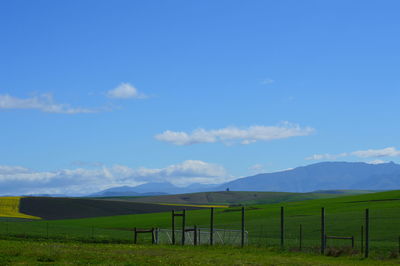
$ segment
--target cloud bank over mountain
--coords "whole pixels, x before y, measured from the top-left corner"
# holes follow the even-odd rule
[[[361,150],[350,152],[346,152],[338,154],[315,154],[311,156],[304,158],[307,160],[335,160],[339,158],[346,157],[354,156],[359,158],[388,157],[399,157],[400,155],[400,151],[398,150],[394,147],[386,147],[388,148],[379,149],[375,149]]]
[[[0,166],[0,194],[5,195],[28,194],[83,194],[95,192],[100,190],[122,185],[135,186],[150,182],[168,182],[177,186],[186,186],[194,183],[209,184],[218,184],[232,179],[223,166],[196,160],[187,160],[183,162],[162,168],[132,168],[122,165],[114,165],[110,167],[105,166],[93,169],[78,168],[74,169],[65,169],[53,171],[36,171],[19,166]]]

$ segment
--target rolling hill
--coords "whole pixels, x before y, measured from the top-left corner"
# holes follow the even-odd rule
[[[314,199],[331,198],[343,196],[369,193],[373,191],[354,191],[338,190],[336,191],[325,191],[310,193],[271,192],[258,192],[236,191],[205,192],[181,194],[146,197],[121,197],[109,198],[107,199],[112,200],[148,203],[159,203],[182,204],[207,205],[208,204],[236,205],[246,204],[244,205],[257,204],[262,204],[299,201]]]

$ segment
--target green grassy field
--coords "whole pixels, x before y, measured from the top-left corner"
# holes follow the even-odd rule
[[[290,202],[275,204],[252,205],[246,207],[246,229],[249,233],[249,244],[259,246],[279,246],[280,205],[285,207],[285,214],[286,226],[285,230],[286,240],[285,246],[290,250],[299,246],[299,224],[303,226],[303,246],[305,250],[317,251],[320,244],[320,213],[321,207],[325,207],[326,213],[326,231],[328,235],[345,236],[354,236],[356,241],[356,249],[360,249],[360,227],[364,224],[364,208],[370,208],[370,243],[372,255],[376,257],[389,255],[398,249],[398,238],[400,234],[400,191],[390,191],[377,193],[326,199],[309,200],[300,202]],[[147,228],[152,227],[171,228],[171,216],[170,212],[144,214],[64,220],[20,222],[0,222],[0,234],[11,235],[46,237],[57,239],[81,239],[101,241],[132,241],[132,227]],[[240,208],[215,209],[215,228],[240,229]],[[209,209],[187,211],[187,226],[195,225],[205,228],[209,227]],[[349,241],[341,240],[328,240],[328,246],[350,246]]]
[[[351,195],[371,193],[371,191],[355,190],[335,190],[331,191],[322,191],[319,193],[300,193],[278,192],[259,192],[235,191],[205,192],[181,194],[144,197],[116,197],[106,198],[104,199],[112,200],[136,202],[155,203],[191,204],[217,204],[228,205],[243,204],[247,205],[276,203],[283,202],[290,202],[314,199],[332,198]]]
[[[373,260],[360,258],[358,255],[338,257],[321,256],[317,255],[293,252],[282,252],[272,249],[250,247],[252,248],[218,247],[162,246],[119,244],[96,244],[72,242],[60,243],[61,242],[0,240],[0,265],[94,265],[211,265],[331,265],[398,265],[398,259]]]

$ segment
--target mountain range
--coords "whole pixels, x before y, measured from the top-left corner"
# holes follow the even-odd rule
[[[90,196],[138,196],[187,193],[213,191],[220,191],[228,189],[234,191],[265,191],[288,192],[310,192],[320,190],[335,190],[339,189],[354,190],[389,190],[400,189],[400,165],[392,162],[379,164],[371,164],[360,162],[323,162],[278,172],[257,174],[252,176],[240,178],[223,184],[215,185],[193,184],[187,187],[178,187],[166,182],[162,183],[148,183],[133,187],[116,187],[93,194]]]
[[[123,186],[110,188],[96,193],[90,194],[89,197],[104,197],[127,196],[154,196],[170,194],[175,194],[190,193],[210,191],[214,191],[218,190],[216,185],[208,185],[195,183],[186,187],[178,187],[170,183],[166,182],[155,182],[153,183],[147,183],[133,187],[127,186]]]
[[[339,189],[356,190],[391,190],[400,188],[400,165],[393,163],[371,164],[360,162],[323,162],[305,166],[299,167],[289,170],[272,173],[266,173],[238,179],[224,184],[218,188],[222,189],[227,187],[231,190],[256,191],[272,191],[295,192],[309,192],[319,190],[335,190]]]

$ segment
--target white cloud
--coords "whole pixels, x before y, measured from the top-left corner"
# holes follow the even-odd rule
[[[264,171],[264,166],[261,164],[255,164],[253,165],[248,168],[251,172],[255,173],[259,173]]]
[[[348,155],[347,153],[335,154],[329,154],[325,153],[327,154],[315,154],[311,156],[304,158],[307,160],[335,160],[341,157],[344,157]]]
[[[216,184],[231,180],[232,176],[228,175],[225,169],[220,165],[205,162],[197,160],[188,160],[181,163],[168,166],[164,168],[155,169],[147,168],[138,168],[136,169],[121,165],[116,165],[109,167],[104,166],[94,169],[86,169],[82,168],[72,169],[66,169],[54,171],[34,171],[18,166],[0,166],[0,195],[31,194],[62,194],[66,193],[75,195],[96,192],[110,187],[126,185],[133,186],[150,182],[169,182],[178,186],[186,186],[193,183]]]
[[[8,166],[0,165],[0,175],[15,174],[25,173],[29,172],[29,169],[19,166]]]
[[[171,143],[177,145],[190,145],[200,143],[209,143],[222,142],[226,144],[231,144],[239,141],[242,144],[248,144],[259,141],[269,141],[271,140],[288,138],[298,136],[307,136],[314,132],[314,128],[307,127],[303,128],[298,125],[286,122],[278,126],[253,126],[243,129],[235,127],[228,127],[214,130],[196,129],[190,133],[173,131],[168,130],[155,136],[157,140]]]
[[[266,78],[262,80],[261,83],[261,84],[266,85],[267,85],[271,84],[275,82],[276,81],[270,78]]]
[[[128,83],[121,83],[119,86],[107,92],[107,96],[110,98],[121,99],[129,99],[133,98],[142,99],[147,97],[145,94],[141,93],[132,85]]]
[[[394,147],[386,147],[388,148],[380,149],[373,149],[354,151],[349,153],[333,154],[315,154],[304,159],[309,160],[334,160],[338,158],[345,157],[353,156],[361,158],[385,157],[396,157],[400,156],[400,151],[398,150]]]
[[[98,110],[91,109],[85,108],[74,108],[67,104],[63,104],[55,103],[51,94],[42,94],[29,98],[19,98],[11,96],[7,94],[2,94],[0,97],[0,109],[34,109],[49,113],[73,114],[84,113],[94,113],[100,111]]]
[[[167,181],[173,184],[180,186],[185,186],[193,183],[216,184],[224,182],[231,179],[232,177],[228,175],[224,167],[216,164],[213,164],[197,160],[187,160],[182,163],[168,166],[168,167],[160,169],[150,169],[142,168],[138,170],[135,174],[138,180],[142,180],[146,181],[153,182]]]
[[[73,166],[82,167],[100,167],[105,165],[101,162],[93,162],[81,161],[77,160],[79,161],[74,161],[70,164]]]
[[[378,160],[375,160],[367,162],[369,164],[380,164],[387,163],[387,161],[376,159]]]
[[[396,148],[394,147],[386,147],[388,148],[380,149],[375,149],[363,150],[352,152],[352,155],[359,157],[365,158],[376,157],[395,157],[400,156],[400,151],[396,150]]]
[[[286,169],[277,170],[273,172],[270,173],[276,173],[289,171],[294,169],[296,168],[284,168]]]

